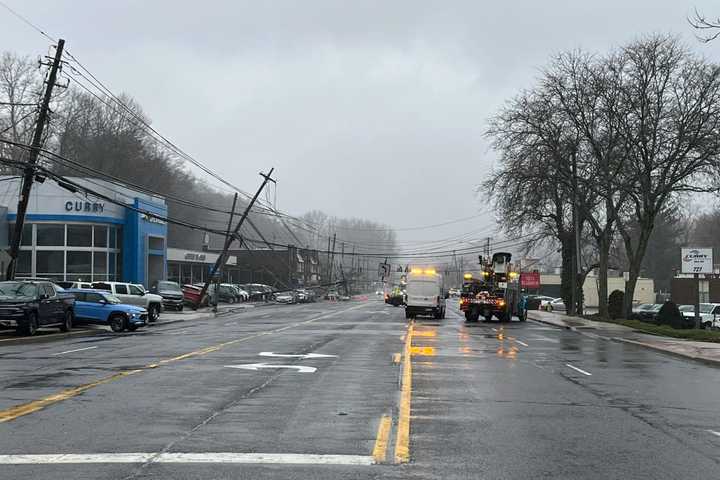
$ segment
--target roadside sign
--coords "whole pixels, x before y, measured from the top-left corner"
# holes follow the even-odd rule
[[[712,248],[681,248],[681,273],[706,274],[713,274],[713,255]]]
[[[521,288],[532,289],[540,289],[540,272],[522,272],[520,275],[520,280]]]

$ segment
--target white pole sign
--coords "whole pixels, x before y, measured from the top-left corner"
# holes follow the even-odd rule
[[[681,248],[681,273],[692,273],[713,274],[713,257],[712,248]]]

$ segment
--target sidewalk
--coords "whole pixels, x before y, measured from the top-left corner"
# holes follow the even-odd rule
[[[199,319],[202,318],[207,318],[215,316],[211,307],[202,307],[194,311],[190,307],[186,307],[181,311],[165,310],[160,314],[160,318],[155,322],[153,322],[149,325],[159,325]],[[244,302],[246,303],[226,304],[219,304],[217,315],[219,316],[232,313],[237,313],[249,309],[265,306],[274,305],[274,303],[256,302]]]
[[[626,326],[604,322],[599,322],[550,312],[538,311],[528,311],[528,318],[543,323],[557,327],[569,329],[588,336],[632,344],[669,354],[713,365],[720,366],[720,343],[692,341],[659,336],[643,333]]]

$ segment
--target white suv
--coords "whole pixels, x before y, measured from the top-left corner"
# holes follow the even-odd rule
[[[156,321],[159,317],[162,307],[162,296],[147,292],[142,285],[120,282],[94,282],[91,288],[107,291],[112,293],[116,296],[124,303],[140,306],[144,308],[148,311],[148,320],[152,322]]]

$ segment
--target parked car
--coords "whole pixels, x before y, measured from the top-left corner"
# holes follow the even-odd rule
[[[632,311],[631,318],[648,322],[654,322],[657,318],[659,311],[663,304],[640,304],[633,307]]]
[[[71,289],[80,288],[91,289],[93,285],[89,282],[84,282],[80,281],[76,282],[70,281],[56,281],[55,284],[65,289]]]
[[[201,306],[206,306],[208,302],[208,298],[207,293],[203,298],[201,302],[200,298],[202,287],[194,285],[187,284],[182,286],[183,297],[186,305],[188,305],[195,310]]]
[[[148,321],[153,322],[158,319],[162,310],[162,296],[147,292],[142,285],[120,282],[95,282],[91,285],[93,289],[103,290],[112,293],[124,303],[139,306],[148,310]]]
[[[700,319],[701,324],[706,328],[718,327],[720,324],[720,304],[714,303],[700,303],[699,307]],[[694,322],[695,313],[694,312],[694,305],[683,305],[679,307],[682,314],[686,319],[690,319]]]
[[[220,284],[221,290],[226,289],[228,294],[233,294],[233,301],[229,301],[229,303],[243,302],[245,299],[240,290],[236,285],[230,284]]]
[[[229,303],[236,303],[240,296],[239,292],[230,284],[220,284],[217,286],[218,298],[217,297],[218,302]],[[216,286],[213,282],[208,286],[207,295],[210,302],[215,298]],[[195,284],[196,287],[202,288],[204,284]]]
[[[113,332],[121,332],[127,330],[134,331],[138,328],[147,324],[148,318],[148,310],[134,305],[124,304],[118,297],[106,291],[89,289],[71,289],[67,292],[74,294],[75,300],[75,317],[78,322],[109,325]]]
[[[555,311],[566,311],[566,307],[562,298],[557,298],[555,299],[554,299],[547,305],[546,310],[550,312]]]
[[[233,285],[238,291],[240,295],[243,302],[249,300],[250,298],[250,293],[245,290],[243,285],[242,285],[237,284]]]
[[[249,293],[251,300],[258,301],[264,300],[266,301],[272,299],[275,292],[274,288],[268,285],[260,284],[246,284],[244,289]]]
[[[315,293],[311,290],[305,289],[296,289],[297,298],[299,303],[310,303],[316,301],[316,297]]]
[[[283,292],[276,294],[275,300],[279,303],[289,304],[293,304],[297,302],[297,294],[293,291],[286,291],[288,292]]]
[[[182,311],[184,304],[184,296],[181,287],[177,282],[167,281],[155,281],[150,288],[150,292],[162,296],[162,304],[165,309],[170,308],[178,311]]]
[[[541,295],[535,295],[532,297],[540,301],[539,309],[542,310],[548,310],[548,305],[556,299],[553,297]]]
[[[61,331],[68,331],[72,328],[74,319],[74,296],[48,281],[5,281],[0,283],[0,326],[4,328],[16,328],[18,333],[33,336],[40,327],[51,326],[59,327]]]

